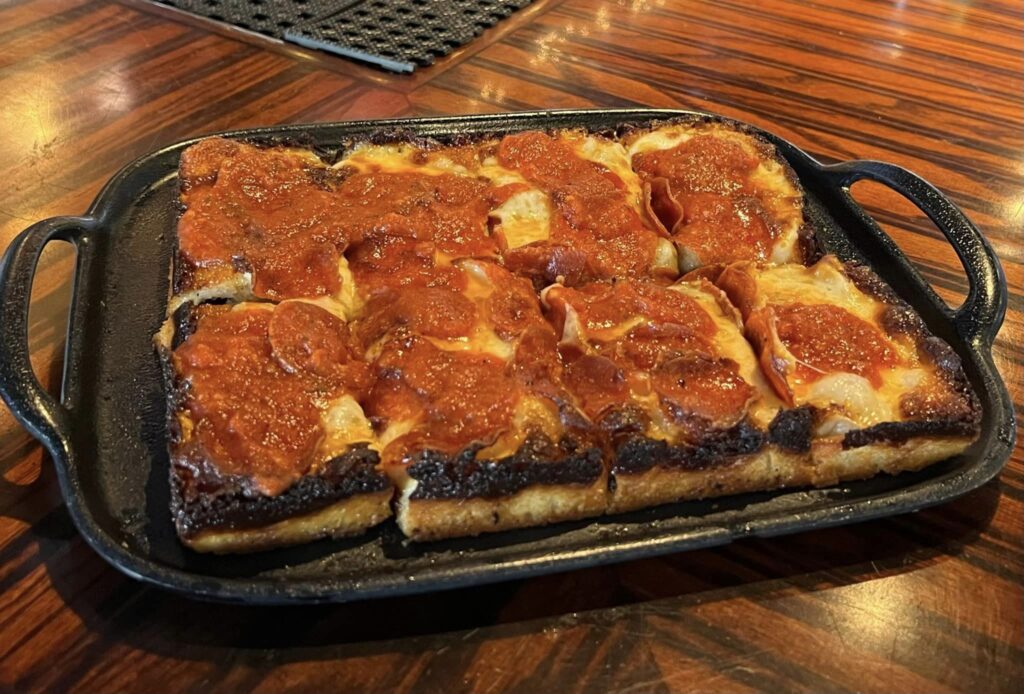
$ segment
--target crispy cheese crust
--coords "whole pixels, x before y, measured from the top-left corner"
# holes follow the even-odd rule
[[[443,143],[392,133],[353,143],[329,160],[300,147],[207,139],[186,150],[181,159],[182,209],[168,320],[154,338],[166,370],[173,512],[182,542],[199,552],[243,552],[356,534],[392,516],[412,540],[427,541],[585,518],[683,500],[799,486],[825,486],[878,474],[915,470],[963,451],[978,436],[979,406],[950,347],[930,335],[918,316],[869,270],[827,256],[815,263],[797,178],[766,139],[726,123],[697,120],[626,129],[617,135],[572,130],[523,132]]]

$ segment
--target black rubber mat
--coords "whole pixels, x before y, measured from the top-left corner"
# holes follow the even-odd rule
[[[376,64],[391,71],[411,72],[418,66],[426,66],[468,42],[482,32],[533,0],[154,0],[161,4],[301,45]]]
[[[183,11],[277,38],[283,39],[286,31],[297,25],[308,21],[330,16],[346,6],[353,4],[353,0],[154,0],[158,3],[174,7]]]

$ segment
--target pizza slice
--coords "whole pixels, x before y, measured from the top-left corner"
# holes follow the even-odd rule
[[[946,343],[930,334],[920,317],[867,267],[843,263],[833,256],[826,256],[812,266],[790,265],[769,266],[748,262],[728,266],[716,281],[744,315],[746,333],[756,348],[763,370],[778,396],[805,419],[804,433],[813,464],[804,467],[807,484],[828,485],[841,480],[863,478],[884,471],[915,470],[964,451],[979,434],[980,406],[963,373],[958,357]]]
[[[179,167],[181,214],[177,229],[178,242],[169,314],[185,303],[197,304],[214,299],[241,301],[254,299],[275,300],[304,297],[332,297],[342,290],[343,252],[360,232],[346,223],[345,200],[337,193],[345,174],[329,167],[309,149],[285,146],[265,147],[217,137],[200,141],[183,152]]]
[[[687,272],[701,266],[718,265],[741,260],[766,261],[774,263],[803,262],[808,253],[802,236],[806,231],[803,214],[803,196],[794,173],[771,144],[759,137],[724,123],[699,121],[666,125],[633,131],[622,138],[633,168],[642,182],[645,201],[652,217],[658,220],[677,245],[681,270]]]
[[[768,447],[781,406],[760,372],[756,358],[742,334],[737,314],[721,292],[706,280],[684,281],[668,286],[649,281],[633,280],[611,284],[595,283],[572,289],[556,284],[543,292],[543,300],[560,337],[559,348],[566,364],[565,381],[587,415],[605,435],[612,459],[613,491],[610,511],[623,511],[680,500],[777,487],[784,482],[776,477]]]
[[[398,488],[397,524],[413,540],[429,540],[581,518],[603,513],[607,499],[607,477],[600,448],[594,443],[588,425],[560,385],[554,333],[544,320],[530,282],[488,261],[465,259],[425,272],[419,257],[403,280],[378,288],[365,305],[356,329],[368,359],[374,364],[376,377],[365,407],[375,427],[384,466]]]
[[[183,306],[156,336],[168,383],[172,510],[181,541],[196,551],[222,553],[252,551],[361,532],[391,516],[392,486],[379,469],[373,431],[361,407],[372,386],[372,370],[358,356],[349,326],[338,316],[317,305],[295,300],[277,304],[259,303]]]
[[[593,280],[636,277],[675,277],[679,273],[675,252],[669,240],[659,234],[644,213],[640,184],[628,165],[626,153],[619,144],[605,138],[574,131],[551,133],[531,131],[506,136],[499,141],[481,144],[481,175],[490,180],[495,189],[491,214],[493,234],[499,244],[505,267],[532,280],[538,288],[557,281],[570,286]]]

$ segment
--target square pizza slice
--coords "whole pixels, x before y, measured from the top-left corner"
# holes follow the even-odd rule
[[[243,552],[359,533],[391,516],[392,486],[379,468],[372,429],[361,407],[372,385],[371,367],[360,359],[349,327],[340,317],[315,304],[294,300],[278,303],[209,304],[194,308],[186,303],[155,337],[165,368],[169,407],[172,512],[179,536],[186,545],[201,552]]]
[[[543,300],[560,336],[559,349],[566,364],[565,381],[586,413],[604,433],[612,460],[613,492],[610,510],[622,511],[680,500],[774,488],[786,483],[775,474],[769,445],[782,405],[762,376],[753,352],[743,336],[737,313],[718,289],[704,279],[667,285],[649,281],[598,283],[572,288],[555,285],[544,291]]]
[[[399,489],[396,520],[405,534],[416,541],[462,536],[599,515],[607,506],[607,478],[600,447],[594,443],[588,424],[561,386],[555,335],[543,318],[531,283],[488,261],[461,259],[431,271],[421,271],[428,260],[422,258],[402,279],[376,289],[365,304],[356,329],[368,359],[374,364],[376,378],[365,407],[375,427],[384,467]]]
[[[624,148],[610,139],[575,131],[552,133],[530,131],[506,136],[499,141],[481,144],[481,174],[494,184],[496,203],[491,213],[493,233],[499,244],[506,268],[532,279],[538,288],[557,281],[569,286],[592,280],[638,277],[677,277],[678,265],[673,246],[667,237],[660,234],[643,209],[641,184],[629,166]]]
[[[803,412],[813,465],[806,468],[808,484],[827,485],[841,480],[862,478],[884,471],[892,473],[915,470],[964,451],[979,434],[980,406],[962,370],[959,358],[945,342],[930,334],[920,317],[868,268],[826,255],[813,266],[791,265],[768,266],[744,261],[727,267],[716,281],[743,314],[746,333],[754,345],[767,378],[787,407]]]
[[[344,266],[343,252],[360,231],[347,224],[345,199],[337,193],[345,174],[330,167],[310,149],[288,146],[263,146],[217,137],[201,141],[182,152],[179,168],[181,214],[177,228],[177,249],[169,314],[183,304],[225,299],[237,302],[255,299],[276,300],[304,297],[332,297],[341,290],[342,280],[338,266]]]
[[[653,218],[658,220],[677,245],[681,270],[687,272],[698,267],[718,265],[741,260],[766,261],[774,263],[803,262],[810,254],[803,212],[803,196],[795,174],[770,143],[759,137],[724,123],[697,121],[636,130],[622,138],[633,168],[642,182],[645,200]]]

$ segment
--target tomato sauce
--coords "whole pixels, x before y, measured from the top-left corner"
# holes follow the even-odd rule
[[[807,383],[830,373],[839,372],[852,373],[866,378],[876,387],[881,386],[881,370],[899,363],[898,355],[886,338],[876,327],[842,308],[829,305],[797,305],[773,306],[778,336],[797,360],[796,378]]]
[[[442,350],[420,337],[411,335],[402,339],[389,341],[377,362],[378,378],[367,401],[367,414],[374,418],[382,429],[392,422],[418,418],[418,424],[413,431],[391,443],[384,453],[385,462],[400,462],[408,452],[429,448],[449,454],[457,453],[473,443],[491,443],[503,432],[511,428],[514,407],[522,392],[520,384],[508,371],[503,360],[487,353]]]
[[[314,455],[322,437],[321,411],[328,401],[345,393],[362,400],[371,386],[371,370],[354,355],[346,324],[317,306],[291,302],[269,309],[232,310],[223,306],[207,306],[200,308],[197,329],[173,354],[176,371],[186,385],[184,406],[195,426],[178,462],[200,466],[212,464],[220,475],[243,477],[257,491],[266,495],[278,495],[319,462]]]
[[[705,134],[692,137],[673,148],[641,153],[633,157],[633,167],[643,180],[665,179],[669,186],[652,186],[652,195],[672,195],[673,201],[682,207],[682,219],[674,212],[670,221],[663,220],[676,239],[697,254],[702,264],[724,263],[742,259],[767,260],[780,230],[765,207],[766,192],[757,189],[750,178],[760,164],[758,157],[751,154],[739,143],[729,139]],[[651,200],[654,210],[677,210],[676,206],[664,200]]]
[[[581,158],[567,145],[546,134],[535,131],[506,136],[498,147],[498,160],[504,166],[518,171],[531,183],[549,195],[553,209],[549,239],[543,245],[548,249],[561,246],[572,250],[569,254],[541,253],[535,246],[515,249],[505,254],[510,266],[520,266],[553,282],[559,274],[574,283],[588,279],[649,275],[654,260],[658,236],[646,227],[635,209],[629,205],[623,192],[625,187],[621,179],[605,167]]]
[[[212,138],[187,149],[182,162],[184,214],[179,222],[179,247],[183,260],[197,267],[226,266],[253,273],[255,296],[275,300],[336,294],[340,287],[338,264],[344,250],[370,236],[433,244],[433,249],[451,257],[495,257],[498,249],[487,232],[487,218],[491,207],[489,183],[478,178],[448,174],[431,175],[413,172],[355,172],[350,169],[331,169],[297,153],[279,149],[265,149]]]
[[[182,154],[183,199],[186,209],[178,224],[179,248],[183,260],[197,267],[226,266],[253,273],[255,295],[272,299],[331,294],[339,290],[338,261],[346,246],[354,240],[353,231],[344,224],[344,203],[336,193],[341,176],[306,157],[283,150],[263,149],[215,139],[202,141]]]

